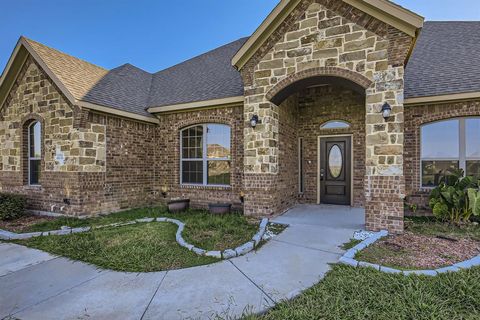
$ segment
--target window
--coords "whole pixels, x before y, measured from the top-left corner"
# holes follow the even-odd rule
[[[480,118],[460,118],[428,124],[421,127],[421,182],[423,187],[433,187],[439,184],[440,179],[446,175],[457,169],[463,169],[466,175],[475,177],[480,179]]]
[[[340,120],[331,120],[333,121],[329,121],[321,125],[321,129],[338,129],[349,128],[350,126],[351,125],[347,122]]]
[[[475,119],[466,119],[465,122],[466,131],[465,136],[466,146],[465,169],[466,175],[470,175],[476,177],[474,178],[480,179],[480,118]]]
[[[230,127],[225,125],[215,124],[204,124],[186,128],[181,131],[181,184],[212,185],[230,185],[231,157]]]
[[[38,185],[39,183],[41,163],[41,126],[40,122],[34,122],[28,126],[28,179],[30,185]]]

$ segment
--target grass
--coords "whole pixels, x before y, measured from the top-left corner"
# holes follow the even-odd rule
[[[120,222],[125,222],[146,217],[168,217],[177,219],[187,224],[183,233],[185,240],[201,248],[209,250],[221,250],[238,246],[249,240],[254,235],[258,228],[258,220],[249,220],[243,215],[234,213],[222,216],[217,215],[213,215],[206,211],[202,210],[190,210],[183,213],[169,213],[162,206],[157,208],[148,208],[134,209],[103,216],[83,219],[68,217],[62,217],[30,226],[25,232],[47,231],[60,229],[62,226],[77,227],[94,226],[105,225]]]
[[[184,268],[216,262],[217,259],[199,256],[178,245],[175,240],[176,225],[167,223],[140,224],[92,231],[86,233],[63,236],[53,236],[33,238],[16,242],[25,245],[59,255],[93,264],[102,268],[120,271],[137,272],[149,272]]]
[[[103,268],[121,271],[142,272],[158,271],[182,268],[211,263],[218,259],[199,256],[178,245],[175,240],[176,225],[169,223],[152,222],[113,228],[104,228],[84,233],[61,236],[40,237],[16,241],[17,243],[74,259],[94,264]],[[245,216],[238,214],[232,214],[221,216],[212,215],[204,211],[196,210],[191,210],[185,213],[172,214],[168,213],[162,208],[130,210],[102,217],[86,219],[77,219],[69,218],[50,221],[32,227],[32,230],[47,230],[58,229],[64,224],[72,227],[85,226],[95,226],[128,221],[138,218],[163,216],[170,217],[183,221],[186,225],[183,235],[186,241],[191,243],[198,247],[209,250],[223,250],[229,248],[233,248],[250,240],[258,228],[258,223],[253,224]]]
[[[350,241],[346,243],[344,243],[341,247],[341,249],[346,250],[348,250],[354,247],[361,242],[361,240],[351,239],[350,240]]]
[[[294,300],[282,302],[265,314],[260,316],[247,316],[244,320],[263,319],[339,319],[364,320],[397,319],[401,320],[420,319],[454,320],[459,319],[479,319],[480,308],[480,268],[474,268],[456,273],[444,274],[435,277],[407,276],[382,273],[369,268],[357,268],[341,265],[335,265],[322,281],[306,291]]]
[[[411,232],[424,235],[437,236],[444,236],[456,238],[470,238],[475,240],[480,241],[480,226],[476,224],[459,225],[451,224],[439,221],[433,218],[427,217],[411,217],[405,219],[405,231]]]

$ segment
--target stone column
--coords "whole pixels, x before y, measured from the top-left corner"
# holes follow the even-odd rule
[[[403,233],[403,219],[404,213],[403,200],[405,196],[405,183],[403,169],[404,123],[403,91],[404,87],[404,67],[390,67],[385,71],[374,73],[374,84],[367,90],[366,99],[366,165],[365,192],[366,226],[368,230],[375,231],[385,229],[393,233]],[[386,101],[392,108],[391,117],[385,120],[381,113],[381,108]]]
[[[265,98],[264,87],[254,87],[245,89],[244,119],[245,117],[244,138],[245,149],[244,160],[244,189],[245,197],[244,210],[246,215],[264,216],[273,214],[279,211],[276,191],[278,171],[278,106],[270,102]],[[260,121],[255,128],[251,128],[250,121],[253,115],[257,115]]]

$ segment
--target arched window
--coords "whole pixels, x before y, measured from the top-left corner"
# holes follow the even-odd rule
[[[463,169],[466,175],[480,179],[480,118],[457,118],[426,124],[421,127],[421,182],[423,187],[432,187],[438,185],[441,178],[446,175],[457,169]]]
[[[37,121],[30,124],[28,128],[28,183],[31,185],[38,185],[39,183],[41,167],[41,123]]]
[[[328,121],[322,124],[320,128],[323,129],[339,129],[348,128],[350,127],[350,123],[347,122],[342,120],[331,120],[333,121]]]
[[[181,184],[207,185],[230,185],[231,159],[231,131],[229,126],[218,124],[202,124],[186,128],[181,131]]]

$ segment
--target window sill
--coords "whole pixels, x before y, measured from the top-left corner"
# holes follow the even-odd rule
[[[40,185],[24,185],[24,189],[27,190],[43,190],[43,187]]]
[[[183,189],[205,190],[231,190],[232,188],[231,186],[217,185],[205,185],[185,184],[180,184],[180,188]]]

